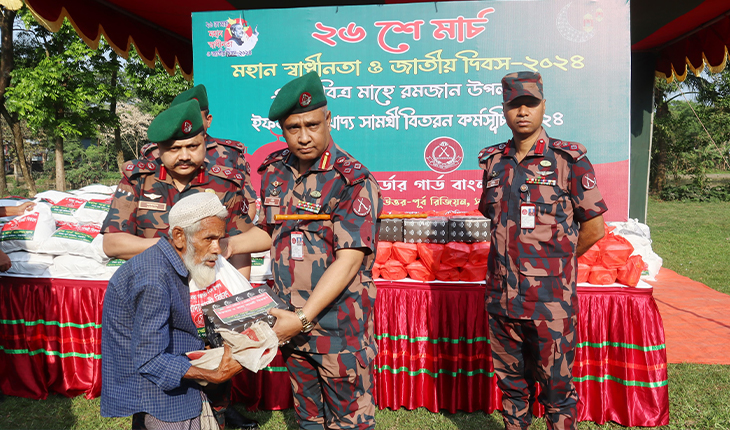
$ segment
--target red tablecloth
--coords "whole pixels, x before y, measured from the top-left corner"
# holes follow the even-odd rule
[[[414,408],[423,406],[431,410],[493,411],[501,406],[501,395],[497,387],[491,360],[484,300],[484,286],[479,284],[418,284],[403,282],[377,281],[376,330],[380,351],[375,361],[376,375],[376,401],[380,408]],[[578,287],[580,305],[574,378],[579,396],[578,420],[602,423],[612,421],[628,426],[652,426],[665,425],[669,423],[666,355],[662,322],[650,289],[590,287]],[[536,408],[536,414],[543,412]]]
[[[375,394],[379,408],[425,407],[431,410],[492,411],[499,406],[499,391],[496,387],[491,360],[484,308],[484,286],[477,284],[420,284],[379,281],[376,308],[376,334],[380,352],[375,362],[376,377]],[[101,384],[100,365],[101,311],[106,282],[73,280],[0,277],[0,387],[5,394],[43,400],[50,393],[91,398],[99,395]],[[627,426],[655,426],[668,424],[668,399],[666,357],[661,319],[649,289],[579,288],[580,311],[574,376],[580,398],[578,419],[599,422],[614,421]],[[234,399],[253,409],[284,409],[292,406],[288,375],[279,355],[268,368],[255,374],[248,372],[234,378]]]

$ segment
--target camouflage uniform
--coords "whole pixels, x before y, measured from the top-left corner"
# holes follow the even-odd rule
[[[219,139],[213,137],[205,133],[206,156],[205,161],[212,165],[217,165],[235,169],[239,171],[243,177],[242,188],[249,205],[255,205],[257,198],[255,191],[251,185],[250,174],[250,167],[245,158],[246,150],[246,146],[240,142],[236,141]],[[141,148],[140,152],[142,157],[152,161],[156,160],[159,156],[159,150],[156,143],[148,143]]]
[[[491,247],[487,282],[486,307],[490,318],[490,336],[495,368],[503,394],[505,424],[508,429],[526,428],[531,421],[531,407],[534,402],[534,381],[540,382],[542,391],[538,400],[546,406],[548,428],[575,428],[577,396],[572,381],[572,369],[575,341],[574,333],[578,304],[576,292],[577,263],[575,254],[580,224],[602,214],[607,208],[596,185],[593,167],[586,157],[586,149],[581,144],[550,139],[543,129],[533,147],[519,164],[516,159],[516,149],[512,141],[483,149],[479,155],[480,166],[483,170],[483,188],[479,209],[491,222]],[[522,203],[535,204],[535,228],[520,229]]]
[[[351,428],[368,429],[374,427],[374,405],[372,397],[372,361],[377,352],[374,336],[373,309],[376,291],[371,276],[377,242],[379,224],[377,220],[383,205],[377,182],[367,169],[331,141],[329,146],[308,172],[296,179],[296,159],[287,149],[272,153],[259,168],[262,178],[262,210],[259,223],[273,237],[272,254],[272,270],[277,291],[281,298],[295,307],[302,307],[326,270],[335,261],[335,250],[351,248],[366,249],[366,255],[358,274],[331,305],[313,319],[314,329],[309,333],[299,335],[292,340],[293,349],[284,350],[292,384],[299,423],[302,428]],[[276,214],[307,214],[311,212],[296,207],[300,200],[307,202],[312,212],[331,215],[331,220],[321,221],[274,220]],[[303,232],[303,260],[291,259],[291,232]]]
[[[149,238],[162,237],[168,232],[168,210],[180,199],[190,194],[198,192],[215,192],[229,212],[230,216],[225,230],[229,236],[234,236],[250,228],[252,222],[248,214],[248,203],[242,196],[241,189],[242,173],[228,167],[204,163],[195,177],[181,193],[173,184],[172,178],[159,160],[138,159],[124,163],[124,176],[120,182],[114,195],[109,213],[102,226],[102,233],[126,232],[136,236]]]

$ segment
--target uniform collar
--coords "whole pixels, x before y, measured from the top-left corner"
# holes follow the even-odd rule
[[[183,260],[177,252],[166,238],[161,238],[157,243],[157,245],[168,260],[176,272],[182,277],[187,278],[189,274],[188,270],[185,266]]]
[[[198,170],[198,171],[189,184],[190,185],[196,185],[205,184],[209,182],[209,177],[208,173],[209,167],[207,160],[205,160],[202,166]],[[162,182],[173,185],[172,177],[169,173],[167,169],[158,158],[155,162],[156,162],[160,165],[155,174],[156,179]]]
[[[309,170],[310,171],[327,171],[332,169],[334,165],[334,160],[342,154],[334,143],[333,139],[331,137],[327,148],[315,162]],[[295,156],[290,151],[283,162],[293,168],[294,168],[297,161]],[[308,172],[299,172],[300,176]]]
[[[543,157],[545,154],[549,145],[549,138],[544,128],[541,126],[541,131],[537,139],[530,150],[526,155],[525,158],[530,157]],[[504,149],[504,155],[515,158],[517,150],[513,139],[510,139],[507,143]]]

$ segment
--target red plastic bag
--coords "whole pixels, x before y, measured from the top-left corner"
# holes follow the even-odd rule
[[[453,267],[463,267],[467,263],[471,249],[469,244],[457,242],[448,242],[445,246],[444,252],[441,259],[441,263]]]
[[[380,266],[380,275],[383,279],[392,280],[398,280],[406,278],[408,274],[403,264],[398,261],[394,260],[388,260],[387,262]]]
[[[471,252],[468,260],[468,264],[474,266],[487,266],[488,258],[490,250],[490,242],[477,242],[470,245],[471,249]]]
[[[426,267],[421,261],[416,261],[405,266],[408,274],[411,279],[425,282],[429,282],[435,280],[436,278],[433,272]]]
[[[630,256],[627,262],[623,267],[618,269],[616,281],[627,286],[634,287],[638,284],[645,264],[640,255]]]
[[[426,268],[435,273],[439,268],[444,250],[444,245],[440,244],[424,243],[418,243],[417,246],[418,256]]]
[[[399,261],[405,265],[409,264],[413,262],[417,259],[418,255],[417,250],[417,245],[413,243],[394,242],[392,246],[392,255],[391,259],[395,259]]]
[[[617,269],[611,269],[601,266],[595,266],[591,268],[589,276],[589,283],[596,285],[606,285],[611,284],[615,282],[617,273]]]
[[[379,278],[380,276],[380,269],[381,265],[377,263],[374,263],[372,271],[372,278],[375,279]]]
[[[609,268],[617,269],[625,265],[629,257],[633,253],[634,249],[628,240],[621,236],[609,234],[599,241],[599,245],[601,249],[601,264],[606,267]]]
[[[590,248],[584,254],[578,258],[578,263],[584,264],[588,266],[594,266],[600,263],[601,251],[600,247],[598,243],[596,243]]]
[[[447,265],[442,262],[439,269],[435,274],[436,278],[440,281],[451,282],[458,282],[460,278],[459,268]]]
[[[587,265],[582,263],[579,260],[578,264],[577,283],[584,283],[588,282],[591,269],[591,267]]]
[[[376,256],[375,262],[380,264],[384,264],[391,256],[392,247],[393,243],[391,242],[380,241],[377,245]]]
[[[460,275],[459,280],[465,282],[483,282],[486,280],[486,276],[488,269],[487,265],[478,266],[467,263],[460,271]]]

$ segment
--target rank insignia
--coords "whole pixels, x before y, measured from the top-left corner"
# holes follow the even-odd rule
[[[304,201],[300,200],[296,205],[297,208],[300,209],[310,212],[315,213],[315,214],[319,212],[321,208],[321,205]]]
[[[321,196],[321,192],[317,190],[313,190],[309,193],[311,197],[316,198],[320,198]]]
[[[557,180],[552,180],[541,178],[529,178],[525,180],[526,184],[535,184],[542,185],[555,186],[557,182],[555,181]]]
[[[346,159],[346,157],[342,156],[340,157],[336,160],[337,165],[338,164],[342,164]]]

